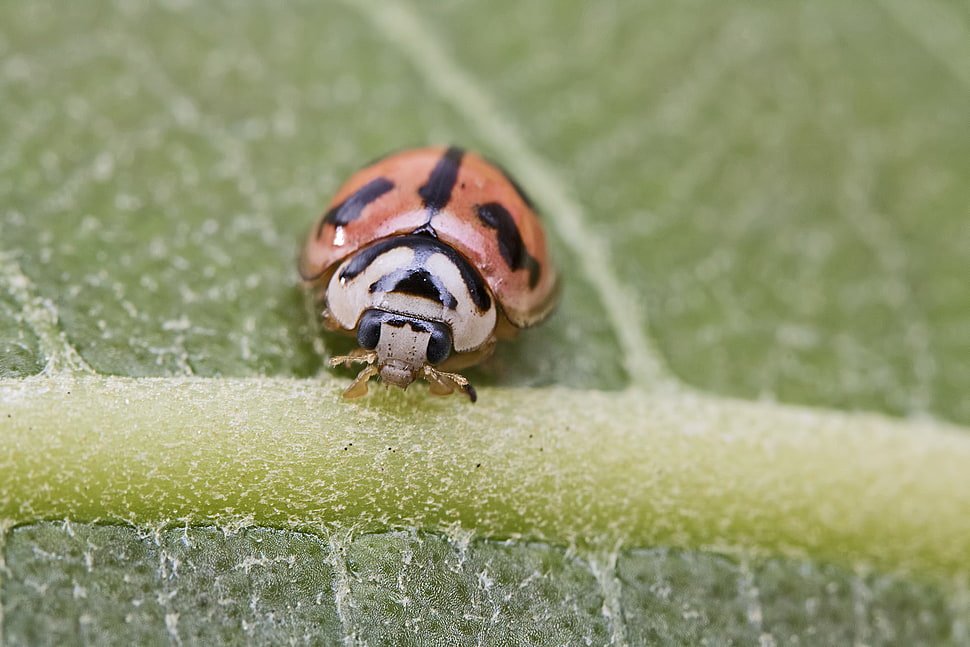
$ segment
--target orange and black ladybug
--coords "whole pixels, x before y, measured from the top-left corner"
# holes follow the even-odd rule
[[[316,290],[325,304],[322,314],[326,328],[356,336],[360,347],[348,355],[331,358],[332,366],[357,362],[367,364],[344,394],[349,398],[365,395],[369,378],[377,374],[385,382],[405,388],[419,376],[429,381],[432,394],[447,395],[458,389],[475,401],[475,391],[466,378],[452,371],[478,363],[490,355],[498,338],[512,338],[518,329],[538,324],[550,314],[557,300],[558,276],[549,258],[544,231],[528,196],[504,171],[475,154],[456,147],[431,147],[395,153],[356,173],[339,191],[311,233],[300,258],[299,271],[306,285]]]

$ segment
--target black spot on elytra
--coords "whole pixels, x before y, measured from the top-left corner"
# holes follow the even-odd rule
[[[501,204],[495,202],[475,206],[477,215],[481,223],[490,228],[495,229],[500,253],[511,270],[526,269],[529,273],[529,288],[534,288],[539,281],[541,268],[535,258],[530,255],[526,249],[515,221],[509,213]]]
[[[491,299],[484,281],[478,271],[462,256],[451,247],[429,236],[423,235],[408,235],[389,238],[375,243],[357,253],[340,274],[340,280],[351,280],[364,271],[381,255],[397,247],[406,247],[412,250],[415,256],[412,266],[419,267],[433,254],[440,253],[446,256],[459,270],[473,302],[480,311],[487,311],[491,306]]]
[[[448,148],[433,169],[427,181],[418,191],[425,207],[433,212],[441,210],[450,200],[457,178],[464,152],[462,148],[453,146]]]
[[[359,217],[366,206],[389,191],[394,187],[394,183],[386,178],[380,177],[370,181],[342,202],[328,211],[321,220],[317,230],[317,238],[321,236],[324,225],[328,223],[338,226],[345,226]]]

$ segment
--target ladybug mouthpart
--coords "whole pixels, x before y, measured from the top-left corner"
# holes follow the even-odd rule
[[[379,373],[382,380],[386,383],[405,388],[411,384],[417,376],[418,370],[412,365],[402,360],[390,359],[379,366]]]

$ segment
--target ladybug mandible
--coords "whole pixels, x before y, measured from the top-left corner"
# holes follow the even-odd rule
[[[464,376],[451,372],[479,363],[491,354],[498,339],[513,338],[519,329],[537,324],[548,316],[558,300],[558,279],[548,255],[543,227],[528,197],[504,171],[477,155],[457,147],[429,147],[395,153],[356,173],[341,189],[311,231],[298,265],[303,281],[324,304],[322,315],[325,328],[357,337],[359,347],[348,355],[331,358],[331,365],[367,364],[343,395],[349,399],[367,394],[369,378],[378,374],[384,382],[405,388],[420,376],[427,380],[434,395],[449,395],[457,389],[476,401],[475,390]]]

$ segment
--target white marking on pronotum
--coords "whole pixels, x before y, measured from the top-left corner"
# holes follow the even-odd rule
[[[611,260],[612,253],[605,241],[589,227],[581,206],[551,165],[530,147],[516,126],[503,115],[489,94],[467,73],[458,66],[413,9],[403,2],[365,0],[351,2],[346,3],[362,13],[381,33],[398,46],[437,94],[462,114],[479,135],[509,156],[503,160],[550,215],[549,220],[577,258],[586,276],[594,280],[599,289],[606,316],[618,337],[624,353],[624,367],[634,383],[643,385],[674,384],[660,355],[647,340],[644,306],[639,296],[620,280]]]
[[[94,371],[71,344],[63,330],[59,326],[59,316],[55,304],[50,300],[37,295],[33,284],[22,271],[20,266],[9,253],[0,252],[0,287],[4,287],[19,307],[22,319],[34,332],[37,337],[40,352],[46,359],[46,365],[42,372],[46,375],[69,374],[93,374]]]

